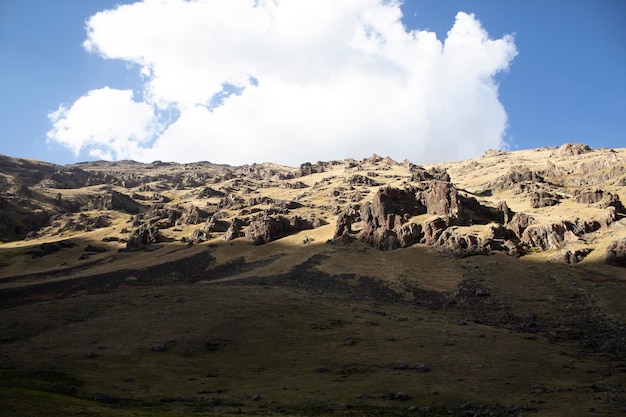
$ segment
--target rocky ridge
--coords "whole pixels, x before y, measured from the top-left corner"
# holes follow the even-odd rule
[[[592,149],[585,145],[566,144],[560,147],[511,152],[487,151],[482,157],[467,161],[421,166],[374,155],[366,159],[305,163],[298,167],[287,167],[273,164],[256,164],[237,167],[202,162],[187,164],[156,162],[145,164],[132,161],[107,162],[99,161],[64,166],[0,156],[0,238],[7,244],[24,240],[65,239],[79,233],[129,251],[147,249],[161,241],[191,245],[216,240],[246,239],[256,246],[330,224],[327,243],[344,245],[357,240],[383,251],[398,250],[414,245],[423,245],[452,256],[461,257],[501,252],[514,256],[554,252],[553,261],[579,263],[592,254],[613,265],[624,266],[626,257],[626,210],[619,197],[626,192],[626,149]]]

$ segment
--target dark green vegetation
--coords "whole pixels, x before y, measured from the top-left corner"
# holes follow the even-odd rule
[[[379,252],[356,242],[344,248],[321,244],[316,248],[267,247],[268,255],[261,261],[241,257],[219,258],[220,245],[189,249],[189,255],[157,265],[90,273],[88,269],[77,277],[71,268],[59,273],[4,277],[0,298],[0,416],[127,416],[236,415],[267,416],[292,415],[365,416],[620,416],[626,411],[626,318],[624,269],[602,265],[571,266],[496,255],[451,259],[421,247],[411,252],[423,270],[398,282],[342,272],[328,273],[329,266],[358,254],[366,262],[393,262],[395,254]],[[443,262],[448,266],[440,271],[442,281],[458,275],[450,291],[424,285]],[[270,274],[260,272],[288,257],[300,260],[286,272]],[[180,246],[164,246],[148,254],[165,260],[172,247],[181,254]]]

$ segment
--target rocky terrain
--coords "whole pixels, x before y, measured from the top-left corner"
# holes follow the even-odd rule
[[[365,403],[370,414],[455,415],[572,415],[565,402],[577,403],[574,415],[617,415],[626,409],[621,382],[626,372],[626,313],[619,298],[626,295],[626,209],[619,197],[626,195],[626,149],[593,149],[579,143],[515,152],[490,151],[473,160],[421,166],[374,155],[369,158],[307,163],[294,168],[267,163],[236,167],[203,162],[181,164],[156,161],[152,163],[95,161],[63,166],[0,155],[0,315],[3,352],[4,400],[15,386],[29,392],[14,404],[16,415],[40,415],[22,403],[44,391],[66,396],[47,401],[88,401],[75,406],[97,414],[134,401],[144,411],[168,395],[152,392],[149,400],[140,389],[128,393],[111,383],[107,371],[101,379],[79,370],[79,359],[67,366],[61,357],[82,357],[70,347],[60,349],[38,344],[36,335],[47,334],[52,340],[93,317],[106,318],[106,305],[117,305],[109,320],[117,341],[108,341],[113,358],[136,361],[137,344],[169,354],[188,337],[180,333],[172,343],[137,330],[137,341],[125,333],[130,319],[119,315],[139,309],[148,316],[166,307],[128,298],[132,294],[177,294],[177,299],[193,301],[146,326],[170,328],[171,338],[182,320],[191,328],[206,326],[196,309],[210,308],[213,337],[208,350],[231,353],[222,360],[240,363],[242,355],[231,345],[248,331],[262,339],[289,326],[306,345],[321,331],[343,336],[342,349],[352,346],[353,361],[326,367],[322,353],[313,354],[320,379],[328,372],[372,393],[358,392],[339,398],[325,388],[309,385],[307,395],[267,393],[269,404],[259,392],[247,396],[232,386],[229,394],[212,391],[202,394],[179,391],[182,414],[199,405],[206,414],[259,413],[258,403],[265,403],[265,415],[341,413],[360,416]],[[468,395],[460,381],[445,383],[455,372],[436,355],[443,344],[467,345],[442,339],[442,334],[460,333],[465,341],[468,322],[480,330],[474,340],[503,331],[511,332],[497,349],[521,349],[516,360],[525,362],[536,376],[497,363],[491,367],[520,377],[507,391],[495,369],[489,378],[470,372],[467,379],[490,388]],[[399,340],[400,327],[417,320],[413,327],[439,343],[424,355],[448,370],[439,374],[430,364],[406,362],[411,344],[389,347],[389,339]],[[45,389],[43,371],[76,379],[94,392]],[[559,381],[563,360],[549,359],[560,351],[579,362],[580,372]],[[243,320],[254,320],[258,325],[234,323],[240,334],[221,328],[225,311],[240,311]],[[380,391],[399,384],[389,374],[421,381],[415,392],[401,386],[390,393]],[[385,348],[373,343],[366,351],[358,350],[366,334],[384,332]],[[72,337],[86,345],[102,338],[87,327]],[[284,305],[302,306],[308,304],[321,308],[291,318]],[[601,368],[602,380],[587,381],[591,369]],[[291,366],[276,366],[276,372],[289,380]],[[469,353],[449,348],[453,363]],[[102,366],[115,374],[120,363],[112,360]],[[47,311],[53,322],[44,324],[36,311]],[[364,352],[383,349],[385,359]],[[381,327],[381,317],[393,317],[395,321]],[[551,373],[538,378],[542,363]],[[254,347],[266,353],[268,340]],[[477,350],[474,360],[489,361]],[[269,307],[261,311],[249,298]],[[529,340],[538,340],[534,348],[525,348]],[[182,350],[176,358],[196,355]],[[241,380],[249,374],[231,370]],[[101,354],[87,351],[90,361]],[[290,346],[304,356],[296,342]],[[68,307],[75,315],[62,316]],[[275,383],[261,378],[259,385]],[[180,368],[198,365],[193,360]]]
[[[625,223],[626,210],[620,199],[626,189],[626,153],[622,150],[604,149],[592,150],[587,145],[567,144],[560,147],[518,152],[489,151],[483,157],[469,161],[425,167],[373,155],[368,159],[305,163],[296,169],[267,163],[233,167],[201,162],[192,164],[117,162],[90,162],[66,166],[2,157],[0,161],[2,192],[0,199],[0,235],[4,242],[46,240],[68,238],[80,233],[129,251],[149,249],[151,245],[166,241],[193,244],[219,239],[227,241],[243,237],[258,245],[331,224],[334,228],[330,243],[341,244],[357,239],[377,249],[386,251],[422,244],[456,257],[462,257],[499,251],[514,256],[522,256],[530,252],[559,251],[553,255],[562,262],[578,263],[594,252],[608,263],[624,266],[624,243],[619,232]]]

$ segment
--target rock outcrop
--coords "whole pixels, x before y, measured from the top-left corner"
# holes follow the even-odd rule
[[[300,231],[312,229],[322,226],[321,220],[315,218],[305,219],[295,216],[288,218],[281,215],[270,215],[264,214],[263,216],[251,221],[244,235],[256,245],[264,244],[269,242]]]
[[[127,195],[113,190],[109,190],[104,193],[94,196],[90,202],[85,207],[86,210],[114,210],[124,212],[130,214],[136,214],[146,209],[145,206],[137,202]]]
[[[126,245],[126,251],[135,251],[139,250],[146,249],[151,245],[157,243],[161,241],[161,236],[158,229],[155,225],[151,225],[144,223],[131,232]]]
[[[622,267],[626,267],[626,238],[614,240],[607,248],[606,251],[605,263],[611,265]]]

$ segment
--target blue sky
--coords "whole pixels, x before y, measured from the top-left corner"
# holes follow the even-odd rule
[[[493,41],[512,34],[507,57],[493,58],[484,73],[472,73],[471,55],[454,56],[455,64],[445,68],[449,73],[468,72],[442,81],[417,74],[412,80],[424,80],[418,91],[440,84],[446,100],[425,109],[423,125],[398,114],[440,96],[397,95],[408,88],[395,85],[392,75],[397,70],[399,78],[406,68],[391,68],[375,57],[397,52],[384,49],[393,35],[388,20],[379,17],[390,8],[371,6],[375,16],[365,23],[386,41],[376,43],[368,36],[353,59],[375,63],[365,67],[334,57],[311,60],[323,48],[333,48],[304,30],[289,27],[289,19],[298,20],[297,12],[276,9],[275,22],[279,22],[286,38],[296,29],[304,46],[296,51],[274,33],[264,54],[284,48],[266,59],[278,61],[290,53],[296,67],[301,59],[306,72],[318,61],[330,66],[328,72],[361,73],[363,68],[373,72],[350,90],[344,87],[357,77],[327,75],[323,68],[297,78],[288,72],[278,74],[259,60],[246,63],[244,80],[230,67],[215,67],[205,61],[206,85],[218,85],[201,93],[219,101],[219,107],[198,107],[198,100],[163,90],[172,87],[154,73],[141,75],[142,64],[137,56],[156,39],[147,37],[130,58],[121,59],[124,41],[112,39],[110,34],[123,23],[121,14],[111,14],[92,26],[91,53],[82,44],[87,39],[86,22],[96,13],[131,1],[37,0],[1,0],[0,5],[0,84],[5,98],[0,105],[0,153],[62,164],[101,158],[204,160],[237,164],[271,160],[292,165],[309,160],[360,157],[377,153],[421,163],[445,159],[448,146],[450,160],[478,155],[488,148],[507,146],[512,150],[581,142],[596,147],[624,147],[626,140],[626,2],[619,0],[506,0],[406,0],[401,7],[405,29],[432,31],[443,43],[461,11],[472,14]],[[58,117],[68,131],[89,134],[87,121],[78,126],[79,115],[102,119],[93,109],[106,112],[113,101],[109,98],[79,113],[77,102],[93,90],[103,97],[112,91],[129,91],[123,100],[129,105],[127,114],[145,115],[147,122],[139,127],[124,124],[115,132],[142,131],[130,146],[119,136],[113,144],[72,142],[59,134],[48,140],[54,123],[48,116],[64,106],[65,112]],[[226,46],[240,55],[254,55],[255,48],[244,42]],[[470,92],[458,97],[444,86],[457,81]],[[173,61],[156,51],[149,69]],[[270,120],[261,103],[269,103],[275,113],[295,112]],[[372,87],[372,93],[352,102],[345,96]],[[130,40],[143,24],[126,22]],[[226,25],[240,26],[234,11],[223,11],[229,13]],[[230,38],[241,33],[235,28],[222,28]],[[462,111],[470,107],[483,108],[487,110],[467,114]],[[337,16],[346,17],[353,11],[346,6]],[[333,11],[320,8],[320,16],[332,16]],[[155,12],[154,19],[167,19],[167,13]],[[441,142],[446,142],[439,152],[429,150]],[[377,91],[374,87],[380,82],[391,86]],[[195,95],[194,85],[172,86],[191,89],[190,95]],[[204,78],[197,78],[198,89],[204,89]],[[194,148],[198,149],[177,153],[179,147]],[[367,132],[374,132],[385,140],[367,136]],[[370,123],[375,114],[389,114]],[[361,110],[358,101],[372,103]],[[108,120],[119,120],[114,111]],[[191,129],[208,132],[204,137]],[[317,117],[301,117],[318,111]],[[286,127],[276,126],[286,119]],[[250,129],[242,128],[250,120]]]

